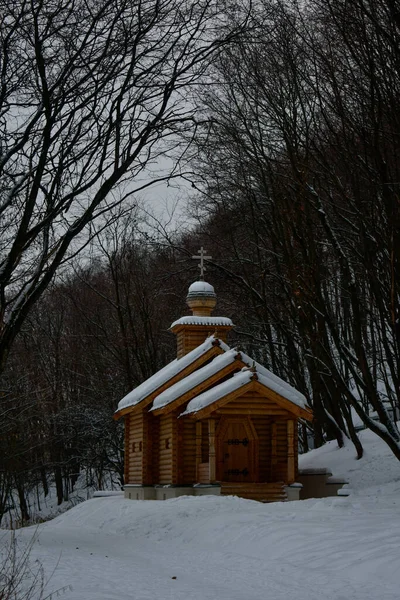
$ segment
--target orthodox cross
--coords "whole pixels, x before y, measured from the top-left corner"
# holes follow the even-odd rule
[[[204,260],[210,259],[213,257],[209,256],[206,256],[205,253],[206,252],[202,246],[201,248],[198,252],[199,256],[195,255],[192,256],[192,259],[200,260],[199,266],[200,270],[200,279],[204,281],[204,270],[205,272],[206,268],[204,265]]]

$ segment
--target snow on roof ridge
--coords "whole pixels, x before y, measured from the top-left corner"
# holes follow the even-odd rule
[[[225,350],[224,354],[214,357],[211,362],[195,371],[183,379],[177,382],[159,395],[154,399],[152,409],[150,410],[156,410],[164,407],[209,378],[225,367],[234,362],[238,354],[237,348]]]
[[[182,357],[174,360],[161,369],[130,392],[119,402],[117,412],[129,407],[136,405],[168,381],[194,362],[198,358],[205,353],[213,346],[217,345],[226,352],[230,348],[213,334],[206,339],[203,343]]]
[[[298,406],[303,407],[308,407],[308,403],[305,396],[295,388],[275,374],[243,352],[241,350],[241,354],[244,362],[250,366],[255,365],[258,374],[264,378],[264,385],[275,391]],[[268,385],[265,381],[269,381]]]
[[[221,398],[247,384],[254,377],[254,373],[248,369],[247,370],[236,373],[230,378],[216,386],[215,386],[192,399],[188,404],[185,411],[180,416],[197,412],[215,402]]]
[[[260,373],[257,373],[259,382],[275,392],[293,404],[302,408],[308,407],[305,397],[299,392],[294,388],[292,388],[293,392],[292,393],[288,390],[281,386],[271,379]],[[304,398],[304,401],[301,399]]]
[[[234,326],[234,325],[231,319],[227,317],[209,316],[202,316],[188,315],[180,318],[173,322],[170,327],[171,329],[178,325],[198,325],[221,326]]]

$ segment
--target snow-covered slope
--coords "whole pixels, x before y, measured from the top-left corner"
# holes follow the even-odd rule
[[[365,431],[362,435],[367,453],[362,461],[356,461],[351,446],[339,450],[331,444],[302,458],[303,466],[332,466],[335,473],[348,477],[354,492],[349,497],[265,505],[237,498],[199,497],[183,497],[163,502],[149,501],[131,501],[116,497],[91,499],[38,528],[39,541],[34,550],[49,575],[55,569],[48,586],[48,591],[70,583],[73,589],[62,596],[71,600],[153,600],[158,597],[167,600],[328,600],[395,600],[399,597],[400,543],[400,465],[373,434]],[[21,535],[28,539],[33,530],[22,530]]]
[[[299,457],[299,468],[309,468],[326,467],[330,469],[335,477],[342,476],[350,482],[348,487],[351,488],[353,497],[387,497],[392,494],[396,494],[400,497],[400,463],[391,452],[387,445],[368,429],[359,433],[364,449],[364,457],[360,460],[355,460],[355,453],[354,446],[348,440],[344,448],[339,449],[336,442],[330,442],[321,448],[309,452]]]

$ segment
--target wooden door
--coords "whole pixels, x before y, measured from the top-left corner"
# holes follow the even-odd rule
[[[255,458],[257,450],[257,437],[253,428],[247,419],[240,420],[227,419],[222,422],[217,435],[217,445],[218,449],[217,466],[217,477],[219,481],[234,482],[252,482],[257,481],[256,462]]]

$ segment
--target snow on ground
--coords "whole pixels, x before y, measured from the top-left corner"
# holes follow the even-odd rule
[[[47,587],[48,592],[69,584],[73,587],[62,596],[70,600],[156,600],[290,600],[397,600],[399,594],[400,546],[400,465],[371,432],[362,432],[366,455],[362,461],[356,461],[350,444],[340,451],[332,443],[301,458],[302,466],[331,467],[335,475],[343,475],[350,480],[353,493],[347,498],[332,498],[266,505],[233,497],[184,497],[163,502],[125,500],[121,497],[99,497],[85,502],[37,528],[39,539],[34,548],[34,558],[39,558],[51,578]],[[23,539],[29,539],[34,529],[28,528],[18,532]]]
[[[351,442],[347,440],[344,448],[339,449],[335,441],[328,442],[321,448],[313,450],[299,457],[299,468],[313,468],[328,467],[336,478],[342,476],[349,481],[349,487],[352,491],[353,496],[360,497],[368,497],[371,501],[378,500],[381,495],[386,496],[396,494],[400,497],[400,464],[385,443],[369,430],[358,432],[364,448],[364,457],[360,460],[355,460],[356,453]]]

